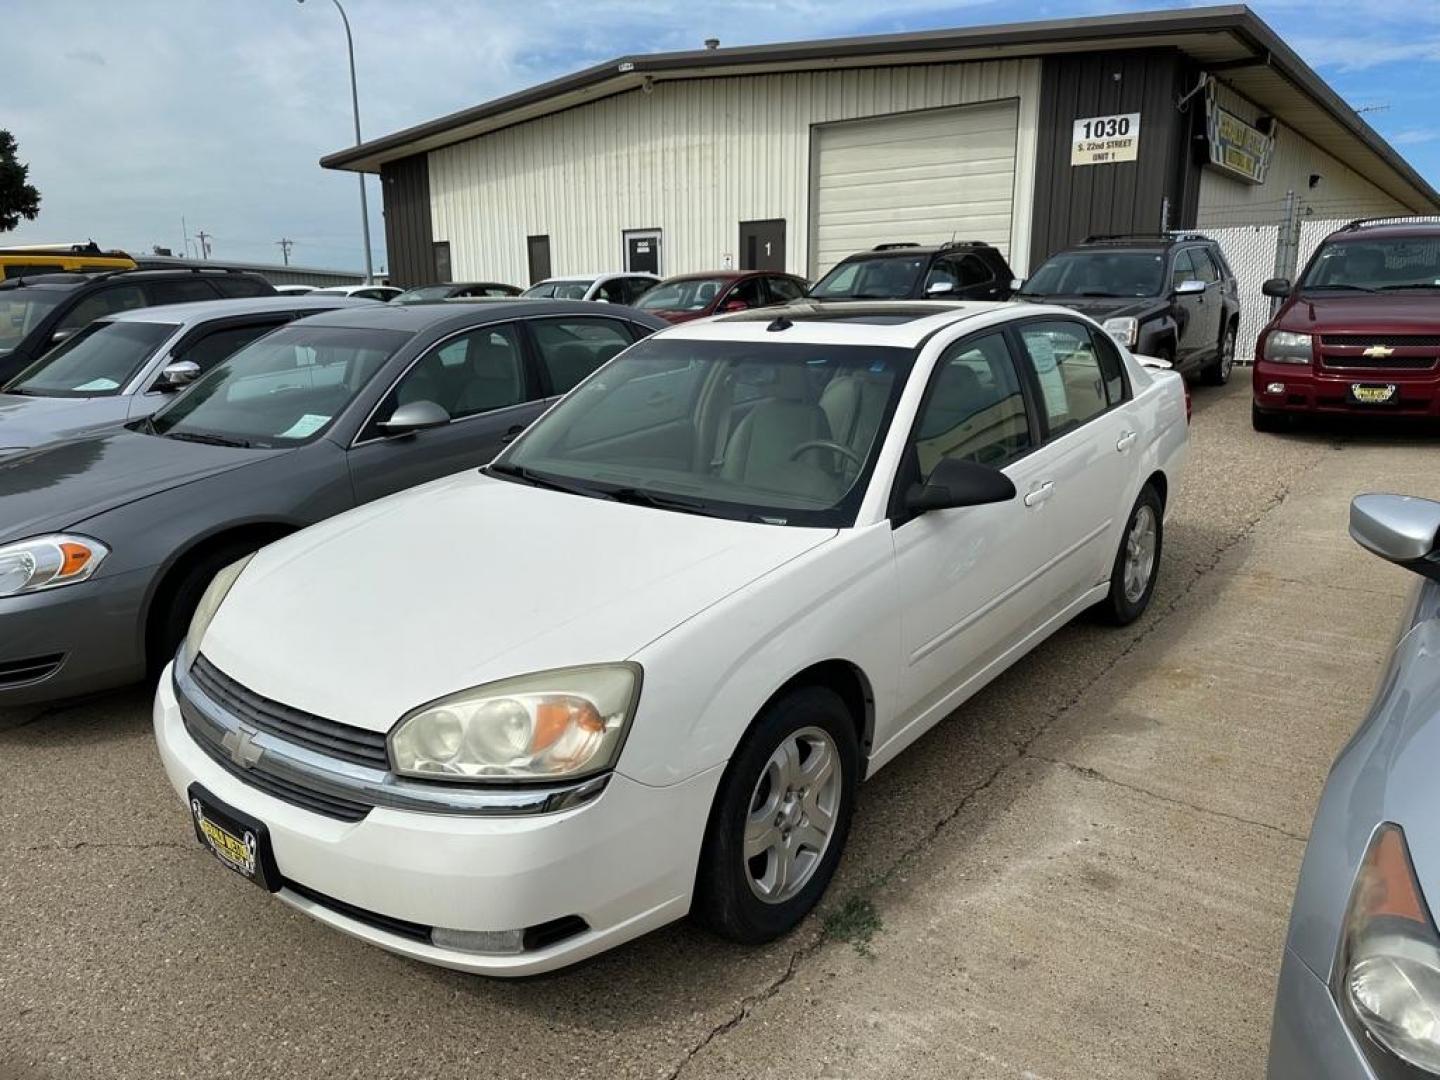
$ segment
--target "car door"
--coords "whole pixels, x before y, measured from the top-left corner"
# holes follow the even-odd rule
[[[1204,248],[1197,247],[1189,251],[1199,279],[1206,284],[1198,306],[1202,314],[1201,326],[1197,327],[1196,353],[1207,358],[1213,356],[1218,347],[1226,300],[1224,284],[1218,267]]]
[[[222,361],[249,343],[290,321],[303,312],[291,312],[238,321],[208,324],[182,337],[147,374],[148,384],[142,393],[131,394],[129,416],[135,418],[153,413],[173,396],[175,389],[162,387],[157,383],[162,370],[171,364],[188,361],[196,364],[199,369],[199,377],[205,375]]]
[[[1014,340],[998,328],[947,344],[937,361],[902,459],[892,511],[899,606],[903,612],[900,726],[924,719],[946,696],[982,674],[1031,632],[1038,619],[1032,585],[1048,557],[1046,506],[1026,504],[1023,494],[1043,488],[1049,465],[1036,454],[1042,438],[1031,385],[1026,381]],[[904,490],[923,483],[941,459],[955,456],[1002,469],[1020,494],[1006,502],[905,516],[901,508]]]
[[[1139,438],[1130,409],[1126,408],[1127,392],[1120,359],[1111,342],[1077,319],[1039,318],[1018,323],[1012,331],[1021,348],[1022,360],[1036,389],[1045,442],[1036,457],[1044,466],[1034,485],[1019,492],[1036,514],[1047,544],[1046,569],[1035,585],[1041,619],[1064,611],[1109,576],[1125,511]]]
[[[541,388],[528,356],[522,327],[513,321],[464,330],[430,346],[405,372],[378,405],[347,453],[357,502],[364,502],[449,474],[486,463],[542,411]],[[390,437],[379,427],[400,405],[426,400],[445,408],[451,418],[447,425]]]
[[[1188,367],[1199,361],[1206,341],[1207,309],[1203,292],[1182,294],[1177,291],[1183,283],[1199,280],[1199,273],[1189,248],[1177,253],[1172,267],[1170,287],[1172,299],[1172,307],[1178,328],[1175,358],[1179,366]]]

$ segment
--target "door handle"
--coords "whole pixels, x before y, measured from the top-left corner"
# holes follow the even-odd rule
[[[1117,451],[1122,452],[1126,452],[1134,443],[1138,437],[1138,433],[1134,431],[1126,431],[1121,435],[1117,441],[1116,446]]]
[[[525,426],[517,424],[508,429],[504,434],[501,439],[502,444],[507,444],[512,441],[525,430]]]
[[[1024,504],[1028,507],[1035,507],[1045,502],[1054,494],[1054,482],[1046,481],[1027,493],[1024,497]]]

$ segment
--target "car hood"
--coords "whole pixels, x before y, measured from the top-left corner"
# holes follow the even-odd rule
[[[295,708],[376,731],[388,731],[402,715],[430,700],[507,676],[580,664],[622,660],[726,596],[835,535],[834,530],[794,528],[707,518],[538,489],[469,472],[425,485],[338,516],[263,549],[239,577],[204,636],[200,649],[217,667],[255,692]]]
[[[1418,290],[1413,292],[1386,294],[1344,293],[1304,293],[1289,302],[1275,323],[1275,328],[1295,332],[1314,334],[1321,333],[1440,334],[1440,291]]]
[[[1081,313],[1099,321],[1115,317],[1144,317],[1164,305],[1159,299],[1152,297],[1129,297],[1117,298],[1109,297],[1014,295],[1012,299],[1033,303],[1061,306]]]
[[[66,528],[133,501],[286,451],[250,450],[193,443],[141,434],[121,427],[101,434],[71,438],[0,459],[0,543]]]
[[[122,396],[86,398],[56,397],[37,397],[0,393],[0,450],[30,448],[70,435],[87,433],[122,423],[129,414],[129,399]]]

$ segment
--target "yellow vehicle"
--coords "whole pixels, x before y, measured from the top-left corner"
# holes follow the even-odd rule
[[[28,275],[75,271],[87,272],[137,269],[137,263],[123,251],[101,251],[94,242],[83,244],[38,245],[30,246],[0,247],[0,280]]]

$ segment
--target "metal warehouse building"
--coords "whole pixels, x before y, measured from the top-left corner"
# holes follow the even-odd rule
[[[986,240],[999,246],[1019,275],[1050,253],[1087,235],[1271,222],[1299,199],[1328,217],[1438,212],[1440,196],[1248,7],[1229,7],[626,57],[327,156],[323,166],[381,175],[391,279],[400,284],[479,278],[527,282],[555,274],[627,269],[669,274],[727,268],[785,269],[814,279],[846,253],[893,241]]]

